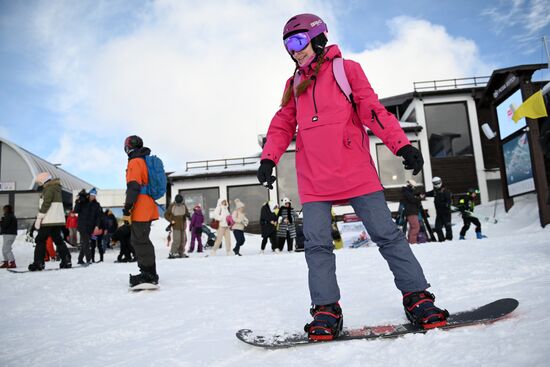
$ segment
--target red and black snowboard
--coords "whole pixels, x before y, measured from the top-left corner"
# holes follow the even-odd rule
[[[504,318],[515,310],[519,304],[517,300],[509,298],[504,298],[468,311],[459,312],[450,315],[445,326],[439,328],[444,330],[467,326],[482,324],[488,324]],[[286,348],[303,345],[317,344],[326,342],[317,342],[308,340],[306,332],[300,332],[277,334],[266,332],[254,331],[247,329],[241,329],[236,334],[238,339],[248,344],[269,349],[273,349]],[[342,341],[358,339],[365,339],[394,338],[408,334],[425,333],[429,331],[408,323],[399,325],[387,325],[370,327],[352,328],[354,329],[345,328],[337,339],[332,341]]]

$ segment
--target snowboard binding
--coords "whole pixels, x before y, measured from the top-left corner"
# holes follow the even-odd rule
[[[449,315],[448,311],[437,307],[434,305],[435,297],[432,293],[425,291],[418,292],[408,292],[403,295],[403,303],[408,320],[415,326],[425,329],[431,329],[444,326],[447,324],[447,319]]]
[[[341,308],[338,303],[321,306],[314,306],[310,309],[310,313],[314,319],[312,322],[305,325],[304,330],[308,335],[308,339],[314,341],[329,341],[338,337],[343,327],[343,317]]]

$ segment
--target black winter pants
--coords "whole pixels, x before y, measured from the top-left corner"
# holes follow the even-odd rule
[[[443,242],[445,240],[451,241],[453,237],[452,231],[451,214],[452,213],[448,212],[439,213],[439,211],[436,215],[435,227],[435,231],[437,234],[439,242]],[[445,229],[445,235],[444,237],[442,227],[446,228]]]
[[[34,264],[44,264],[44,260],[46,251],[46,241],[48,237],[51,237],[56,246],[56,250],[62,262],[70,262],[71,258],[69,251],[61,235],[63,226],[41,226],[36,236],[35,241],[36,244],[34,254]]]
[[[156,274],[155,250],[153,244],[149,238],[151,226],[151,222],[132,222],[131,227],[131,242],[136,254],[138,266],[141,272],[147,273]]]
[[[270,236],[262,237],[261,248],[262,251],[265,250],[266,245],[269,239],[272,249],[273,252],[277,247],[278,249],[277,242],[276,232],[274,231]]]
[[[290,230],[286,232],[286,237],[278,237],[278,247],[280,251],[283,251],[285,242],[285,239],[287,243],[287,247],[288,251],[293,251],[293,239],[290,234]]]
[[[463,216],[464,225],[463,226],[460,232],[460,236],[465,236],[466,233],[469,228],[472,222],[475,226],[475,232],[481,232],[481,224],[478,218],[471,216],[465,217]]]

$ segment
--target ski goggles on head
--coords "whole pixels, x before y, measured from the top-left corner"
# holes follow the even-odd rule
[[[302,50],[306,48],[310,41],[311,41],[309,35],[306,33],[297,33],[285,39],[284,42],[285,47],[289,53],[302,51]]]

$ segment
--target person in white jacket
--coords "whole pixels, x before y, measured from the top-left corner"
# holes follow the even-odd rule
[[[244,210],[245,206],[243,202],[239,199],[235,199],[235,209],[232,214],[232,218],[235,222],[232,228],[236,243],[235,247],[233,251],[236,256],[241,256],[240,251],[240,247],[245,243],[244,228],[248,225],[249,221],[245,214]]]
[[[228,216],[230,221],[232,222],[231,214],[228,209],[228,203],[226,199],[220,198],[214,211],[213,215],[214,219],[219,220],[219,226],[217,230],[216,237],[211,254],[214,256],[219,248],[223,237],[225,244],[227,255],[232,255],[231,244],[230,227],[232,223],[228,223]]]

